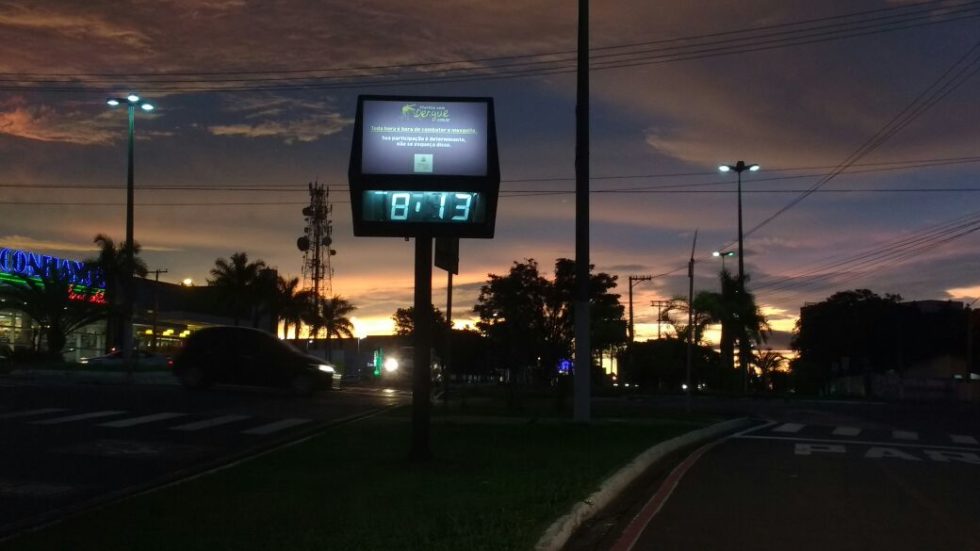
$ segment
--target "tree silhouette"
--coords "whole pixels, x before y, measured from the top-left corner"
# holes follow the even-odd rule
[[[311,304],[311,293],[303,290],[299,290],[300,280],[296,277],[288,279],[278,277],[273,303],[273,315],[283,323],[283,336],[287,337],[291,325],[295,328],[295,338],[299,338],[300,327],[304,317]]]
[[[133,264],[131,270],[128,261],[129,244],[125,242],[117,244],[107,235],[98,233],[93,240],[99,247],[98,257],[84,260],[85,267],[92,273],[94,280],[101,280],[105,287],[105,296],[107,304],[106,319],[106,350],[108,351],[122,342],[122,328],[123,310],[125,303],[126,279],[131,272],[134,277],[145,277],[148,272],[146,263],[138,256],[141,251],[141,247],[138,242],[133,244]]]
[[[240,318],[253,314],[258,305],[260,296],[260,273],[266,266],[265,261],[259,260],[250,263],[246,252],[237,252],[232,254],[229,260],[222,258],[216,259],[214,268],[210,270],[211,276],[208,280],[208,284],[218,289],[220,293],[220,299],[231,311],[235,326],[239,325]]]
[[[347,316],[357,309],[347,300],[339,296],[335,296],[320,301],[320,310],[317,317],[318,323],[313,325],[320,327],[325,330],[327,342],[327,348],[329,352],[332,346],[331,338],[353,337],[353,324]]]

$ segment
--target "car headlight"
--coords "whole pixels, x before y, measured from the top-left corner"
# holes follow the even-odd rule
[[[319,364],[317,367],[318,370],[325,373],[334,373],[335,371],[333,366],[326,364]]]
[[[392,373],[398,370],[399,364],[396,358],[387,358],[384,362],[384,368],[386,372]]]

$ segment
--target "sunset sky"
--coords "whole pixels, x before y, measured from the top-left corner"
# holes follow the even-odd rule
[[[572,0],[520,0],[435,2],[256,0],[134,0],[127,2],[6,0],[0,11],[0,245],[79,259],[92,254],[95,233],[125,237],[126,111],[108,109],[104,98],[136,90],[159,107],[153,114],[137,114],[135,234],[150,268],[167,268],[162,280],[204,283],[215,259],[242,250],[290,276],[300,274],[301,256],[294,243],[303,230],[308,181],[329,185],[334,211],[333,291],[355,303],[359,334],[387,333],[393,311],[411,304],[413,243],[397,238],[354,238],[346,177],[357,94],[492,96],[495,100],[502,180],[495,239],[463,241],[454,316],[465,321],[488,273],[505,274],[512,262],[534,257],[548,271],[558,257],[574,258],[574,141],[576,6]],[[719,163],[758,162],[763,170],[742,176],[748,283],[775,328],[773,347],[785,347],[800,306],[845,289],[864,288],[914,299],[980,298],[980,181],[980,1],[775,0],[659,2],[624,0],[593,3],[591,16],[593,57],[591,117],[592,260],[598,270],[618,275],[625,306],[628,275],[664,275],[634,288],[638,339],[657,335],[650,301],[686,293],[686,263],[697,228],[696,289],[716,289],[720,261],[710,255],[736,239],[735,175],[717,173]],[[445,307],[445,272],[434,274],[435,305]]]

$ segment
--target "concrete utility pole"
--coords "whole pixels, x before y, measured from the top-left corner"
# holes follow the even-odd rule
[[[628,276],[629,290],[628,296],[629,304],[629,317],[628,332],[629,342],[632,344],[635,338],[634,323],[633,296],[633,289],[635,285],[642,281],[649,281],[653,279],[653,276],[649,275],[643,275],[641,276]]]
[[[667,300],[655,300],[651,301],[651,305],[658,309],[657,322],[657,339],[660,340],[661,338],[662,312],[663,308],[670,306],[671,302]]]
[[[154,307],[152,321],[152,328],[151,351],[156,352],[158,344],[157,340],[158,328],[159,295],[159,275],[162,273],[168,273],[168,269],[157,269],[155,270],[148,270],[148,273],[152,273],[155,275],[154,279],[155,283],[154,288]]]
[[[686,409],[689,413],[691,409],[691,402],[692,382],[691,378],[695,327],[694,326],[694,307],[693,303],[694,289],[694,255],[696,246],[698,230],[696,230],[694,236],[691,254],[688,265],[689,291],[688,300],[688,332],[686,362]]]
[[[578,39],[576,123],[576,157],[575,161],[576,183],[576,234],[575,345],[574,404],[574,419],[578,422],[590,422],[591,392],[590,388],[591,364],[589,281],[590,270],[589,243],[589,47],[589,0],[578,0]]]

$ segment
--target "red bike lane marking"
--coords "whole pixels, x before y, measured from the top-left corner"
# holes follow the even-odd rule
[[[753,431],[760,430],[775,423],[770,423],[766,425],[753,427],[749,429],[703,445],[690,455],[672,470],[656,492],[627,526],[615,544],[611,547],[610,551],[631,551],[649,523],[659,512],[670,497],[682,478],[701,456],[715,446],[732,438]]]

